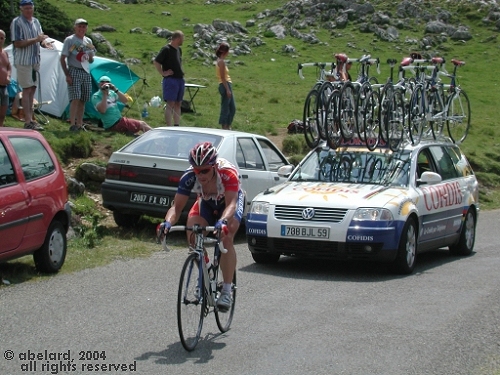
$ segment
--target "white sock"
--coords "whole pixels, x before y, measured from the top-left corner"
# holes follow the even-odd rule
[[[223,292],[230,294],[231,292],[231,285],[233,284],[229,283],[224,283],[223,286]]]

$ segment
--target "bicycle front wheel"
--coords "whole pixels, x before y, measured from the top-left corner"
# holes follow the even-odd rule
[[[201,271],[197,253],[191,253],[185,261],[181,274],[178,293],[177,308],[178,329],[182,345],[188,351],[193,351],[199,340],[201,334],[206,304],[203,282],[203,274]]]
[[[219,329],[222,333],[227,332],[229,329],[233,318],[235,306],[236,298],[237,287],[236,278],[236,269],[234,272],[232,284],[231,289],[231,294],[233,302],[231,308],[226,312],[219,311],[216,307],[215,314],[216,322]],[[222,272],[219,268],[218,272],[217,283],[217,298],[219,297],[222,291],[223,285],[223,279]]]
[[[319,144],[320,138],[319,122],[321,119],[321,115],[318,119],[317,109],[318,111],[318,91],[312,89],[308,94],[305,102],[303,114],[303,118],[304,134],[307,145],[311,148],[315,147]]]
[[[468,134],[470,126],[471,118],[470,103],[467,94],[462,90],[454,93],[449,97],[447,105],[448,110],[446,119],[447,121],[448,134],[454,143],[460,143],[465,140]]]

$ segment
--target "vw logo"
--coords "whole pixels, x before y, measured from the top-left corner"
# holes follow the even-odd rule
[[[302,217],[306,220],[310,220],[314,217],[315,213],[315,212],[314,208],[307,208],[302,211]]]

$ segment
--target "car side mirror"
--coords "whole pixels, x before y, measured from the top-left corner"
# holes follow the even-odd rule
[[[294,166],[292,165],[284,165],[279,168],[277,172],[278,176],[282,177],[287,178],[289,177],[294,168]]]
[[[428,172],[423,172],[420,178],[421,179],[417,179],[417,184],[418,186],[424,184],[430,184],[430,185],[438,183],[442,181],[442,177],[437,173],[433,172],[430,172],[426,171]]]

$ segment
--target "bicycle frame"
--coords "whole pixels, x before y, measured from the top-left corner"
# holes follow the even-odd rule
[[[225,253],[219,235],[215,238],[206,237],[206,233],[215,231],[215,226],[207,226],[193,225],[192,227],[184,226],[174,226],[170,228],[170,232],[179,231],[191,231],[194,235],[194,241],[189,247],[189,254],[182,268],[178,292],[177,305],[177,319],[180,338],[184,348],[189,351],[194,350],[200,338],[204,318],[211,312],[215,313],[216,322],[221,332],[225,332],[229,329],[234,312],[234,302],[236,295],[236,271],[234,272],[231,290],[233,302],[231,307],[228,311],[217,308],[217,300],[223,288],[223,282],[219,278],[220,267],[219,266],[221,253]],[[206,254],[205,244],[215,244],[213,266],[207,267],[205,258]]]

